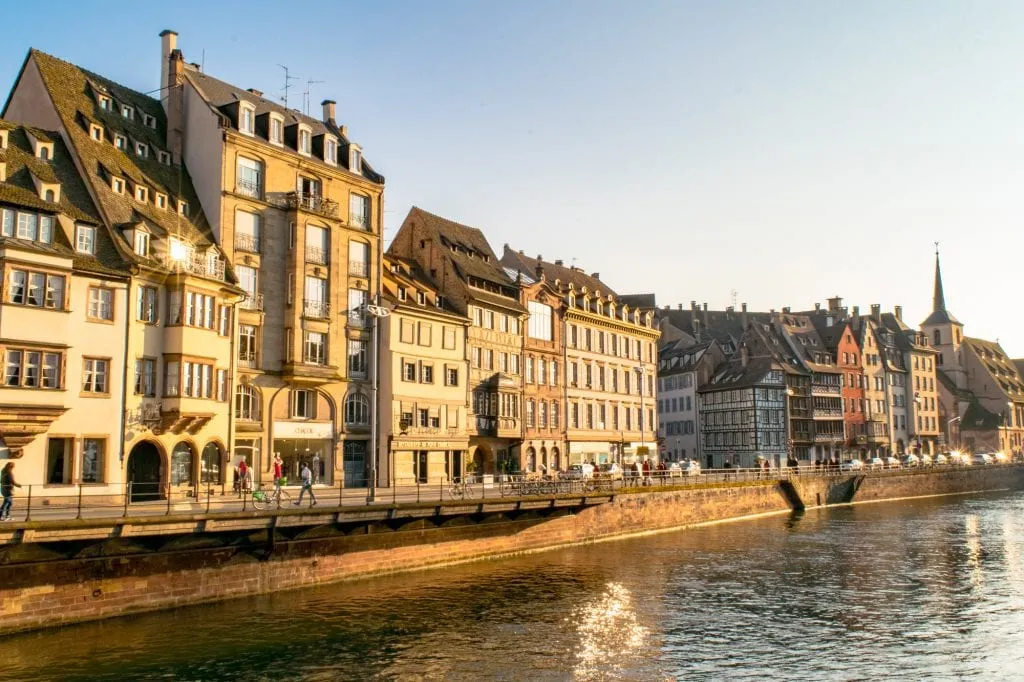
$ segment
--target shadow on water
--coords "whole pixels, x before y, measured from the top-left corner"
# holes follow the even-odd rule
[[[1024,628],[1024,616],[1016,606],[1024,592],[1024,494],[827,508],[513,558],[263,596],[13,636],[0,641],[0,679],[33,680],[328,680],[373,679],[473,680],[738,679],[855,679],[870,676],[993,678],[1024,668],[1015,639]]]

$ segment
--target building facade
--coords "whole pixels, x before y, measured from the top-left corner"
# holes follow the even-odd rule
[[[659,439],[664,449],[664,459],[671,461],[681,461],[691,459],[702,461],[700,449],[699,428],[700,421],[698,389],[709,381],[715,370],[726,359],[717,342],[712,340],[701,344],[684,344],[665,348],[660,352],[658,376],[658,405]]]

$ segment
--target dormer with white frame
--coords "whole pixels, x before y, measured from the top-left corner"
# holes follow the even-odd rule
[[[148,127],[155,130],[157,127],[157,119],[153,116],[147,113],[143,113],[142,116],[143,123]]]
[[[0,161],[0,182],[6,182],[6,162]]]
[[[256,115],[256,109],[253,104],[244,100],[239,101],[238,120],[238,128],[240,133],[250,136],[255,135]]]
[[[177,201],[177,213],[187,218],[188,216],[188,202],[179,198]]]
[[[91,140],[98,142],[103,142],[105,137],[103,125],[95,123],[89,123],[89,135]]]
[[[163,210],[167,210],[168,204],[168,198],[166,194],[160,192],[156,192],[155,195],[154,202],[157,208]]]
[[[268,139],[269,143],[278,146],[284,146],[284,136],[285,124],[284,117],[273,111],[269,113],[268,130]]]
[[[138,141],[134,141],[134,150],[137,157],[145,159],[149,157],[149,145],[144,142]]]
[[[111,175],[110,180],[110,186],[112,191],[117,194],[124,194],[125,186],[125,181],[122,177]]]
[[[59,203],[61,198],[61,187],[60,183],[44,181],[31,172],[31,177],[36,188],[39,198],[45,201],[53,203]]]
[[[6,149],[8,145],[8,129],[0,129],[0,150]]]
[[[325,163],[332,166],[336,166],[338,162],[337,158],[338,148],[338,141],[336,137],[330,134],[323,134],[323,159]]]
[[[120,113],[124,119],[131,121],[134,120],[134,108],[129,104],[120,104]]]
[[[348,161],[349,169],[352,173],[362,175],[362,151],[360,145],[353,143],[349,143],[349,157]]]
[[[54,150],[54,144],[52,141],[39,138],[26,128],[25,132],[32,146],[33,154],[35,157],[44,161],[48,161],[53,158]]]
[[[303,123],[299,123],[297,127],[296,146],[297,152],[301,155],[308,156],[312,156],[312,131],[311,127]]]
[[[141,257],[150,257],[151,233],[144,223],[138,222],[124,232],[126,239],[131,246],[134,253]]]
[[[166,151],[162,150],[157,150],[157,158],[160,163],[168,166],[172,164],[172,158],[170,153]]]
[[[134,183],[133,188],[133,196],[136,201],[140,203],[147,204],[149,200],[149,193],[150,191],[148,187],[139,183]]]
[[[97,103],[100,109],[107,111],[113,111],[113,102],[112,98],[108,95],[101,93],[97,92]]]

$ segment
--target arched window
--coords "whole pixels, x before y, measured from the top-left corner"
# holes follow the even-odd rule
[[[345,405],[345,421],[346,425],[366,425],[369,421],[369,401],[363,394],[351,394],[346,398]]]
[[[45,200],[49,202],[55,202],[55,193],[52,189],[48,189],[45,193]]]
[[[250,386],[244,385],[239,385],[236,392],[235,413],[235,419],[251,421],[260,421],[261,417],[261,403],[260,396],[257,390]]]
[[[172,451],[170,471],[170,484],[190,484],[194,455],[194,451],[192,447],[189,443],[183,441],[177,444]]]
[[[216,442],[211,442],[206,445],[202,451],[200,477],[201,475],[201,483],[208,484],[221,484],[221,462],[222,454],[219,446]]]
[[[536,471],[536,450],[532,447],[527,448],[527,456],[525,465],[526,471],[531,472]]]
[[[40,148],[39,154],[39,158],[44,161],[49,160],[49,148],[44,146]]]
[[[941,344],[941,334],[939,329],[934,330],[934,345],[938,346],[939,345]]]

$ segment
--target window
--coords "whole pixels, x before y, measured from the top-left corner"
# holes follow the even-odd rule
[[[167,165],[171,165],[171,156],[168,152],[164,151],[158,151],[157,153],[158,157],[158,161],[162,164]]]
[[[134,110],[130,105],[124,104],[121,107],[121,114],[124,118],[129,120],[133,120],[134,116]]]
[[[157,207],[165,211],[167,207],[167,196],[157,192],[155,202]]]
[[[116,134],[114,136],[114,143],[116,148],[122,151],[127,151],[127,139],[124,135]]]
[[[257,287],[257,270],[253,267],[241,265],[235,265],[235,271],[239,281],[239,285],[246,293],[246,301],[242,304],[245,308],[247,303],[252,304],[255,302],[258,290]]]
[[[123,179],[119,178],[113,178],[111,184],[112,191],[118,194],[124,194],[124,183]]]
[[[9,278],[8,303],[59,310],[64,310],[64,294],[66,282],[65,276],[11,269]]]
[[[337,141],[332,137],[325,137],[324,146],[324,158],[325,162],[331,165],[336,165],[337,161]]]
[[[349,222],[351,226],[368,231],[370,225],[369,216],[369,198],[365,196],[356,194],[350,195],[350,209]]]
[[[552,340],[552,307],[533,301],[529,301],[528,304],[529,315],[528,332],[529,337],[548,341]]]
[[[141,158],[148,158],[149,149],[146,143],[136,142],[135,147],[135,151],[137,156]]]
[[[534,400],[530,399],[525,401],[525,419],[527,428],[533,428],[535,424],[535,405]]]
[[[272,144],[283,145],[283,120],[277,116],[271,115],[270,120],[270,125],[269,140]]]
[[[349,376],[353,378],[366,378],[367,374],[367,356],[368,342],[364,340],[357,340],[351,339],[348,344],[348,366]]]
[[[100,439],[86,438],[82,440],[82,458],[81,479],[82,483],[101,483],[103,479],[103,461],[105,449],[105,441]]]
[[[105,394],[109,391],[108,379],[109,373],[109,360],[105,359],[87,358],[83,358],[83,385],[82,392],[86,393]]]
[[[239,156],[237,164],[237,193],[256,198],[262,198],[263,164],[259,161]]]
[[[415,382],[417,374],[416,368],[416,364],[411,362],[403,362],[402,366],[403,368],[403,372],[402,376],[404,381],[411,382]]]
[[[96,228],[91,226],[81,225],[76,225],[76,252],[93,255],[95,252],[95,244]],[[19,224],[19,233],[20,231],[20,222]]]
[[[156,360],[152,358],[140,358],[136,360],[134,394],[149,397],[155,397],[156,393]]]
[[[417,292],[417,304],[420,305],[425,305],[426,303],[426,296],[425,292]]]
[[[308,263],[324,265],[328,263],[329,257],[329,252],[328,231],[323,227],[312,225],[307,225],[306,230],[306,235],[305,258]]]
[[[238,356],[239,364],[246,367],[256,367],[257,363],[257,327],[252,325],[244,324],[239,324],[239,354]]]
[[[157,122],[155,117],[146,113],[142,113],[143,124],[152,129],[156,129],[157,125]]]
[[[362,162],[361,152],[359,148],[354,145],[350,145],[349,162],[349,170],[354,173],[361,174],[362,170],[361,164]]]
[[[157,304],[158,288],[146,286],[141,286],[138,291],[137,308],[137,320],[152,324],[156,322],[158,314],[157,311],[158,302]]]
[[[261,402],[259,394],[257,390],[251,386],[242,384],[236,389],[235,412],[235,418],[248,421],[260,421],[261,406]]]
[[[421,367],[421,383],[425,383],[430,384],[434,383],[433,374],[433,366],[425,364]]]
[[[113,291],[109,289],[94,287],[89,287],[88,294],[88,305],[87,318],[110,321],[113,321]]]
[[[183,216],[187,217],[188,209],[188,205],[186,201],[178,199],[178,213]]]
[[[229,336],[231,323],[231,308],[226,305],[217,305],[217,331],[220,336]]]
[[[67,484],[71,482],[71,473],[72,469],[70,458],[73,451],[73,439],[67,438],[49,438],[47,444],[47,461],[44,483],[49,484]]]
[[[187,485],[191,483],[194,456],[194,452],[190,444],[186,442],[179,442],[172,451],[170,466],[170,473],[169,477],[171,485]]]
[[[103,133],[103,129],[100,125],[90,124],[90,138],[96,141],[102,141],[104,136]]]
[[[209,399],[213,397],[213,365],[191,361],[184,361],[180,364],[182,368],[181,395],[185,397]]]
[[[148,200],[148,188],[141,186],[135,186],[135,199],[141,203],[146,203]]]
[[[298,145],[297,149],[298,153],[305,155],[311,155],[311,131],[306,128],[300,127],[298,131]]]
[[[368,291],[357,289],[349,289],[348,294],[348,312],[349,324],[352,326],[363,326],[366,306],[368,302]]]
[[[10,387],[18,387],[52,389],[60,389],[62,355],[58,354],[26,349],[16,349],[8,348],[5,353],[4,376],[4,385]]]
[[[448,367],[450,368],[446,368],[445,381],[446,386],[458,386],[458,368]]]
[[[314,419],[316,412],[315,408],[316,396],[314,391],[306,389],[298,389],[292,391],[292,417],[297,418]]]
[[[215,326],[216,302],[215,296],[193,292],[186,292],[186,310],[185,325],[213,330]]]
[[[112,100],[108,97],[101,95],[100,94],[99,99],[100,108],[106,111],[112,111]]]
[[[222,402],[227,401],[229,388],[228,375],[226,370],[222,369],[216,369],[216,399]]]
[[[329,317],[328,284],[327,279],[306,275],[304,283],[304,304],[303,313],[305,317],[320,319]]]
[[[134,232],[134,251],[137,255],[145,257],[149,255],[150,237],[149,233],[137,229]]]
[[[326,334],[321,332],[305,332],[303,360],[306,364],[326,365]]]
[[[397,292],[398,300],[402,302],[406,301],[407,297],[406,288],[401,286],[397,288]]]
[[[369,422],[369,401],[363,394],[352,394],[346,398],[345,405],[345,425],[367,425]]]
[[[252,135],[254,132],[255,109],[244,103],[240,105],[239,129],[243,134]]]
[[[35,241],[38,236],[38,215],[34,213],[17,212],[17,230],[16,234],[19,239],[23,239]]]
[[[366,278],[369,274],[370,248],[368,244],[358,241],[351,241],[349,244],[349,274]],[[401,299],[404,300],[404,292]]]

